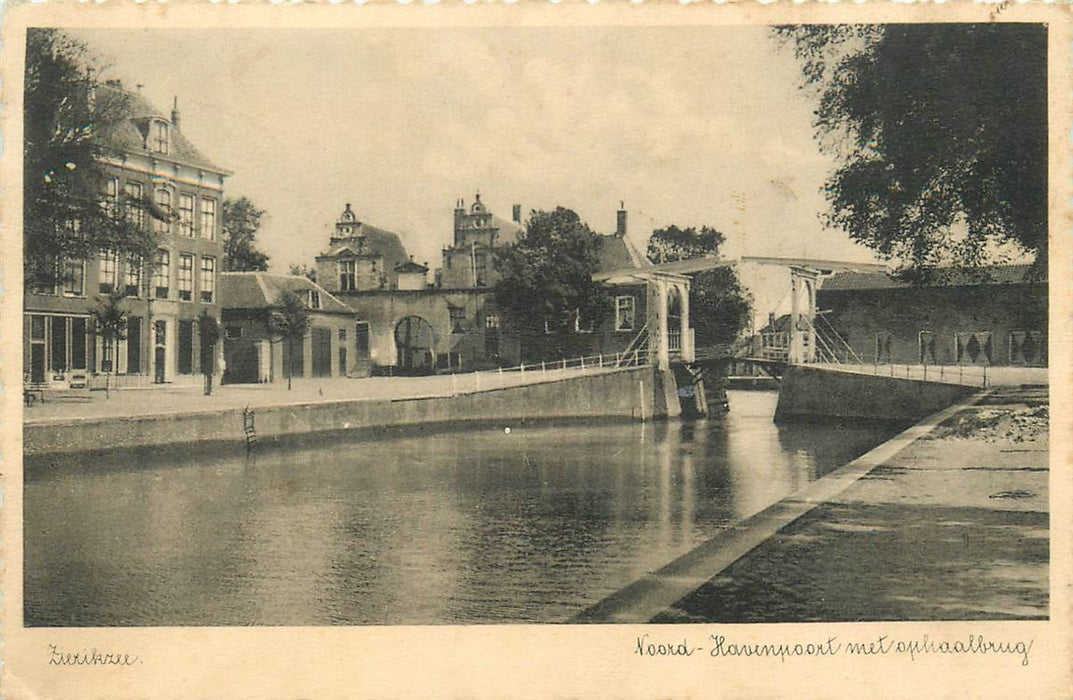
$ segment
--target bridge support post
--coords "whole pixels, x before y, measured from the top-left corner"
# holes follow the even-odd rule
[[[657,345],[657,368],[662,371],[668,370],[670,366],[669,359],[668,332],[668,294],[667,283],[661,279],[656,282],[658,301],[658,329],[656,341]]]
[[[788,361],[792,364],[816,362],[816,341],[815,328],[816,306],[816,288],[819,276],[817,272],[798,267],[791,267],[791,307],[789,335]]]

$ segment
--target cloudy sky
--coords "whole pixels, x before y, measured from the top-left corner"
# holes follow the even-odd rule
[[[107,63],[106,75],[136,86],[165,112],[178,96],[184,133],[214,162],[235,172],[226,185],[229,196],[245,195],[268,212],[260,240],[276,271],[285,271],[290,263],[312,264],[347,201],[366,222],[398,232],[415,259],[438,267],[441,247],[450,241],[453,202],[463,196],[469,204],[476,190],[493,211],[509,218],[513,202],[527,211],[562,205],[576,210],[596,231],[612,232],[620,199],[630,212],[630,234],[641,247],[654,228],[670,224],[714,226],[728,235],[727,255],[804,256],[864,261],[873,259],[840,232],[824,230],[817,216],[825,204],[819,187],[832,164],[815,149],[810,122],[812,103],[798,88],[798,65],[762,27],[460,28],[426,29],[216,29],[82,30],[75,33]]]

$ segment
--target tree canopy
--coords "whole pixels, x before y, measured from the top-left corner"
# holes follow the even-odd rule
[[[748,323],[751,312],[750,296],[742,287],[736,270],[731,267],[721,267],[693,274],[690,292],[690,318],[695,334],[695,343],[699,347],[733,342]],[[725,241],[723,234],[714,228],[705,226],[698,230],[692,227],[682,228],[673,225],[653,231],[648,243],[646,255],[654,263],[719,256],[719,248]]]
[[[245,196],[235,199],[224,199],[222,210],[222,220],[224,244],[224,270],[229,271],[266,271],[268,267],[268,256],[256,248],[256,237],[265,211],[257,207]]]
[[[922,270],[942,264],[973,266],[990,261],[1001,245],[1011,243],[1045,261],[1047,249],[1047,33],[1045,25],[997,24],[955,24],[786,26],[775,30],[792,45],[803,71],[803,87],[819,97],[814,123],[822,150],[835,155],[839,164],[825,185],[830,207],[827,222],[846,230],[853,239],[912,270]]]
[[[278,308],[270,312],[268,323],[269,330],[273,340],[286,342],[288,355],[284,368],[288,384],[288,390],[291,390],[293,372],[296,358],[295,345],[303,342],[304,337],[310,329],[311,321],[306,304],[298,294],[290,289],[283,292],[279,300]]]
[[[593,274],[598,269],[599,237],[572,210],[558,207],[551,211],[533,211],[517,241],[496,251],[496,267],[501,276],[494,288],[496,305],[510,327],[525,334],[548,333],[555,339],[555,350],[561,357],[573,351],[570,339],[578,326],[597,326],[608,312],[608,295],[603,285],[593,280]]]
[[[103,171],[100,159],[104,155],[106,135],[128,116],[129,98],[124,91],[99,84],[95,61],[84,45],[53,29],[30,29],[27,33],[24,114],[24,281],[27,288],[51,288],[63,281],[63,259],[84,259],[103,249],[147,259],[156,248],[154,235],[125,214],[126,208],[143,206],[143,202],[104,201],[102,190]]]

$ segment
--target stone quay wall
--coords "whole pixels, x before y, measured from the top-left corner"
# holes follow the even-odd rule
[[[420,398],[318,402],[255,408],[252,415],[258,441],[308,434],[423,425],[427,426],[472,423],[521,422],[528,420],[595,418],[654,419],[679,416],[680,411],[673,374],[648,367],[619,370],[538,383],[455,395]],[[24,455],[30,456],[204,443],[244,444],[244,412],[240,409],[120,418],[73,419],[23,426]]]
[[[979,391],[978,387],[820,369],[803,366],[790,366],[781,380],[775,420],[807,418],[836,418],[890,420],[919,420]]]

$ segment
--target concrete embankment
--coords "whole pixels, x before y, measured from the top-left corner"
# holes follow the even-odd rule
[[[836,418],[890,420],[919,420],[973,394],[978,388],[960,385],[798,366],[790,366],[781,380],[775,420],[795,418]]]
[[[639,580],[581,613],[573,622],[627,623],[716,622],[734,623],[881,620],[1042,619],[1048,616],[1048,424],[1047,389],[1002,389],[980,394],[937,413],[859,458],[718,535],[691,552]]]
[[[678,416],[679,410],[673,376],[648,367],[604,372],[539,383],[446,396],[367,400],[337,400],[257,407],[252,418],[258,441],[307,434],[406,426],[553,419],[594,418],[648,419]],[[243,443],[244,416],[242,409],[229,409],[124,417],[59,419],[24,425],[24,452],[26,456],[199,443]]]

